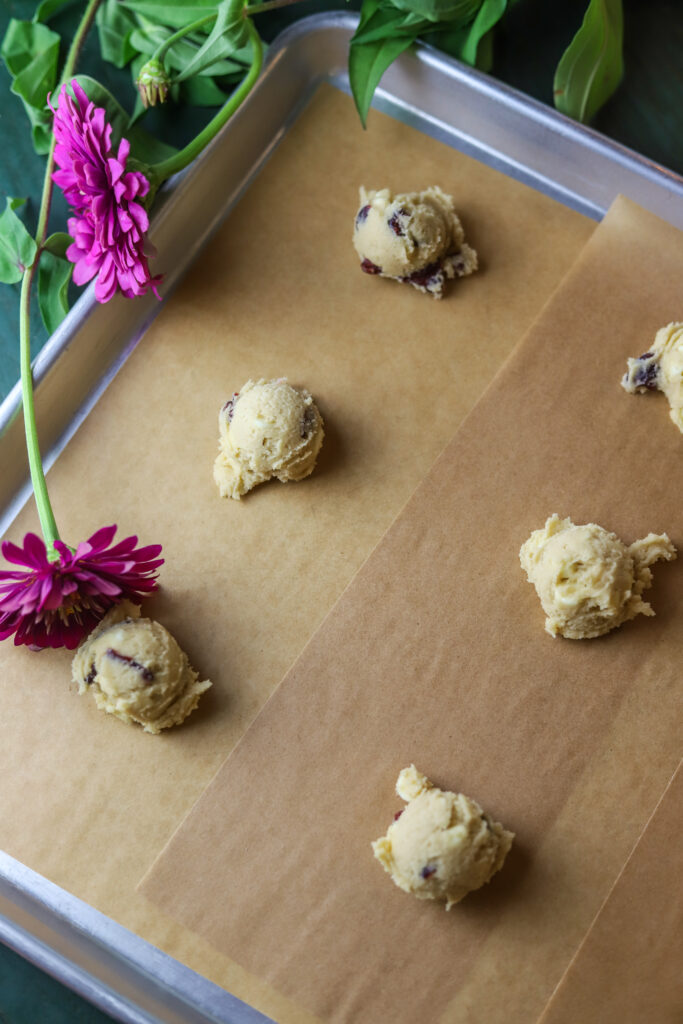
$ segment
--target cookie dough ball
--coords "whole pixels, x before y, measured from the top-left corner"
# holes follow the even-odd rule
[[[454,208],[453,199],[436,186],[421,192],[392,195],[391,190],[368,191],[360,188],[360,207],[355,220],[353,243],[361,261],[361,269],[370,274],[376,274],[410,284],[422,291],[441,299],[446,279],[469,275],[477,269],[477,254],[464,240],[464,231]]]
[[[127,600],[113,607],[77,650],[72,663],[72,675],[80,694],[91,692],[98,707],[128,723],[138,723],[149,733],[158,734],[161,730],[181,723],[196,707],[200,696],[212,685],[210,681],[198,681],[198,675],[190,666],[187,657],[171,634],[159,623],[140,616],[140,609]]]
[[[502,866],[515,835],[489,818],[475,801],[464,795],[438,789],[412,765],[400,772],[395,791],[408,805],[400,811],[384,836],[372,843],[374,854],[399,888],[420,898],[445,901],[447,910],[470,892],[483,886]]]
[[[250,381],[224,405],[219,414],[219,452],[214,465],[214,479],[222,496],[238,499],[257,485],[274,477],[283,482],[300,480],[312,473],[324,437],[323,420],[309,392],[290,386],[285,377],[274,380]]]
[[[670,408],[670,418],[683,433],[683,322],[673,322],[657,331],[652,349],[636,359],[629,357],[627,371],[621,383],[625,390],[631,393],[644,393],[648,390],[661,390],[667,397]]]
[[[627,546],[614,534],[593,523],[574,525],[570,518],[561,519],[555,514],[547,520],[544,528],[533,532],[520,549],[520,562],[529,580],[535,587],[546,615],[545,629],[553,638],[559,635],[572,639],[591,638],[603,635],[639,614],[651,616],[655,614],[650,605],[642,599],[642,592],[652,584],[652,574],[648,566],[661,559],[670,560],[676,558],[676,550],[666,534],[652,534]]]

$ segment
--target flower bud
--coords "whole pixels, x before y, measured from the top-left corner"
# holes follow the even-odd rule
[[[166,102],[169,91],[170,81],[163,63],[155,58],[151,58],[143,66],[136,81],[137,87],[143,104],[145,108]]]

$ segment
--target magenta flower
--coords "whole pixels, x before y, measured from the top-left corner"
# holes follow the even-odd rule
[[[26,534],[22,548],[8,541],[2,543],[2,553],[7,561],[26,568],[15,570],[0,570],[0,641],[13,635],[15,645],[27,645],[33,649],[56,647],[75,648],[111,607],[126,598],[136,602],[157,588],[155,570],[164,562],[159,556],[162,545],[154,544],[136,549],[137,537],[132,535],[109,548],[116,531],[116,524],[100,529],[73,551],[59,539],[53,545],[59,556],[55,561],[48,560],[45,542],[33,532]]]
[[[97,275],[94,294],[99,302],[108,302],[119,289],[127,297],[143,295],[150,289],[159,298],[157,288],[162,276],[151,276],[147,260],[154,253],[146,243],[145,234],[149,226],[148,214],[138,200],[146,196],[150,187],[148,179],[140,171],[125,171],[131,145],[122,138],[116,154],[111,151],[112,126],[106,122],[104,109],[91,102],[77,80],[72,80],[73,97],[63,86],[54,112],[55,162],[60,169],[53,173],[52,179],[62,190],[75,215],[67,223],[74,241],[65,254],[75,264],[74,281],[81,286]]]

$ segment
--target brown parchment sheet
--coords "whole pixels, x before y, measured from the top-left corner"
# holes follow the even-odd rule
[[[169,302],[49,474],[50,492],[64,540],[75,543],[106,523],[118,522],[120,537],[137,532],[141,543],[162,542],[166,559],[159,578],[163,590],[146,607],[175,634],[198,671],[215,683],[184,727],[154,738],[103,714],[70,686],[70,654],[63,652],[39,654],[1,644],[0,844],[8,853],[276,1018],[289,1014],[288,1001],[134,893],[136,884],[428,469],[595,228],[592,221],[376,111],[364,133],[349,98],[328,86],[317,94]],[[454,194],[470,241],[480,252],[481,272],[455,285],[440,303],[416,290],[362,274],[350,240],[361,185],[413,189],[436,183]],[[326,437],[316,473],[303,483],[264,485],[239,503],[219,499],[212,477],[219,407],[250,377],[284,375],[315,394],[326,421]],[[31,505],[9,531],[13,541],[38,524]],[[192,872],[214,887],[203,858]]]
[[[647,348],[657,328],[679,315],[683,272],[683,234],[625,200],[617,200],[528,334],[361,570],[143,882],[143,891],[160,906],[306,1010],[327,1021],[511,1024],[536,1021],[642,831],[680,756],[680,667],[683,654],[683,560],[655,567],[654,618],[643,617],[602,638],[584,642],[553,639],[543,630],[544,614],[518,563],[519,545],[554,512],[605,525],[628,542],[663,529],[683,548],[680,505],[683,439],[669,419],[664,396],[630,397],[618,386],[628,357]],[[440,786],[463,790],[518,835],[507,863],[491,884],[451,910],[416,900],[397,889],[371,855],[370,841],[383,833],[401,804],[393,791],[397,772],[412,761]]]
[[[636,846],[547,1008],[539,1024],[642,1024],[678,1024],[683,1016],[683,915],[681,823],[683,819],[683,771],[680,765],[643,835]]]

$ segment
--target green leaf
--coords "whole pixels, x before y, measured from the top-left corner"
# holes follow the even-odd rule
[[[443,27],[424,36],[425,40],[452,56],[472,66],[486,69],[490,68],[492,60],[491,38],[491,30],[503,16],[508,5],[508,0],[483,0],[475,19],[466,26],[452,27],[452,23],[447,23]]]
[[[48,20],[62,8],[73,2],[73,0],[43,0],[38,5],[33,17],[33,22],[43,22]]]
[[[485,72],[491,72],[493,65],[494,48],[493,47],[494,31],[490,29],[480,40],[477,48],[476,67]]]
[[[244,0],[222,0],[217,9],[217,17],[212,29],[205,42],[196,53],[194,59],[189,62],[175,80],[180,83],[215,65],[217,61],[228,57],[244,46],[248,39],[248,30],[244,14]]]
[[[613,93],[621,80],[623,72],[623,17],[622,0],[590,0],[582,25],[559,62],[554,79],[554,101],[557,109],[584,123],[590,120]]]
[[[376,89],[384,73],[397,57],[412,45],[414,38],[403,36],[386,39],[374,43],[360,44],[349,49],[349,76],[352,93],[363,127],[366,126],[367,115]]]
[[[137,164],[142,165],[136,168],[146,174],[146,168],[169,158],[178,152],[177,148],[167,144],[149,132],[140,125],[130,122],[124,134],[131,146],[131,158],[135,160]]]
[[[355,45],[381,41],[391,37],[398,37],[405,35],[412,39],[433,26],[427,19],[414,14],[399,12],[392,6],[380,6],[377,10],[371,14],[367,20],[360,24],[352,40]]]
[[[131,44],[139,55],[144,55],[145,59],[152,57],[166,39],[172,34],[171,30],[159,25],[150,24],[133,30],[130,39]],[[196,52],[196,48],[191,43],[187,36],[172,45],[164,58],[164,64],[168,70],[181,70]]]
[[[36,153],[42,155],[47,154],[50,148],[52,136],[52,114],[48,111],[40,111],[35,108],[25,107],[26,111],[32,126],[32,136],[33,146]]]
[[[178,101],[194,106],[203,107],[209,107],[222,106],[228,95],[217,85],[213,79],[198,76],[178,84],[179,93]]]
[[[39,262],[37,280],[38,301],[42,319],[47,331],[51,334],[56,330],[68,312],[68,289],[74,265],[66,259],[49,251],[43,251]]]
[[[466,24],[474,18],[483,0],[392,0],[394,6],[399,10],[406,11],[417,14],[433,22],[449,21],[462,25]]]
[[[39,23],[11,19],[8,26],[0,48],[0,53],[11,75],[15,78],[31,65],[34,60],[46,52],[51,52],[59,48],[60,36],[46,26]]]
[[[348,65],[351,90],[363,127],[366,126],[367,117],[374,93],[385,71],[401,53],[410,47],[414,40],[409,37],[402,36],[350,47]]]
[[[15,76],[12,86],[12,92],[20,96],[26,105],[38,109],[44,108],[47,103],[47,96],[53,89],[56,83],[56,77],[59,48],[59,38],[56,43],[40,53]]]
[[[0,49],[1,54],[13,80],[11,90],[20,97],[33,129],[34,147],[38,153],[47,153],[50,144],[52,116],[47,106],[47,97],[56,85],[60,42],[60,36],[42,24],[11,19]]]
[[[350,86],[356,107],[364,128],[374,93],[385,71],[396,58],[409,47],[430,22],[423,18],[400,10],[384,0],[363,0],[359,25],[350,42],[348,64]]]
[[[467,36],[463,48],[461,59],[472,66],[477,66],[479,46],[483,38],[498,22],[504,14],[507,6],[507,0],[483,0],[476,17],[467,31]]]
[[[57,257],[64,258],[68,247],[72,244],[73,240],[71,236],[65,232],[55,232],[47,238],[43,246],[43,250],[48,252]]]
[[[172,33],[169,29],[159,25],[148,24],[142,27],[138,26],[132,33],[130,37],[130,42],[133,48],[139,53],[149,57],[153,56],[159,47]],[[170,69],[175,68],[180,71],[196,52],[196,48],[192,46],[186,36],[173,45],[167,53],[163,63]]]
[[[204,0],[194,3],[183,0],[119,0],[120,5],[138,14],[147,16],[159,23],[178,29],[186,26],[206,15],[213,13],[216,9],[216,3],[208,3]]]
[[[180,39],[170,48],[164,59],[164,63],[168,70],[181,72],[195,57],[199,48],[204,44],[204,38],[195,33]],[[164,27],[149,23],[138,28],[130,35],[130,43],[138,53],[151,57],[172,33]],[[210,76],[219,76],[233,74],[235,70],[234,59],[239,57],[241,65],[248,66],[250,62],[248,55],[242,62],[241,55],[245,52],[244,48],[234,53],[231,60],[219,60],[209,65],[199,73]]]
[[[136,18],[129,12],[123,9],[117,0],[106,0],[97,10],[96,21],[102,57],[119,68],[126,66],[135,55],[137,51],[131,43],[131,35],[137,26]]]
[[[32,266],[36,251],[36,243],[14,211],[26,201],[22,198],[8,197],[5,210],[0,215],[0,281],[4,283],[15,283],[21,279],[25,270]]]
[[[407,30],[405,25],[406,15],[396,9],[382,5],[381,0],[363,0],[359,25],[350,43],[348,62],[350,87],[363,127],[365,127],[368,113],[374,93],[384,73],[394,60],[411,45],[418,36],[424,18]]]

